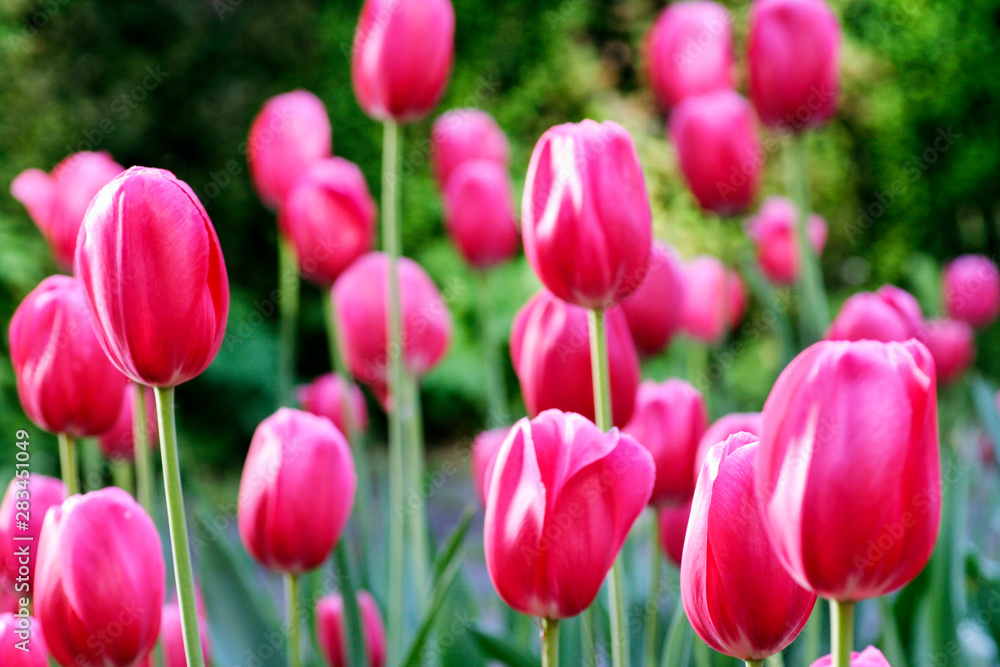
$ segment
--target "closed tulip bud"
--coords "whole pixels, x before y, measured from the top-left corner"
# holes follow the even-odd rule
[[[686,98],[716,91],[732,89],[734,85],[734,63],[731,28],[732,18],[723,5],[703,0],[691,0],[671,4],[661,13],[646,38],[644,51],[646,70],[652,89],[661,108],[668,111]]]
[[[870,646],[860,653],[856,652],[852,652],[849,660],[850,667],[892,667],[880,650]],[[811,667],[829,667],[833,664],[831,655],[826,655],[813,662]]]
[[[726,268],[720,260],[711,256],[698,256],[690,260],[685,268],[685,296],[682,323],[684,331],[694,339],[707,343],[717,343],[742,320],[746,307],[747,298],[746,289],[737,273]]]
[[[742,432],[748,433],[759,437],[761,425],[761,413],[757,412],[732,413],[719,418],[706,429],[699,442],[695,461],[694,478],[697,479],[709,451],[714,445],[727,440],[729,436]]]
[[[19,305],[11,321],[9,331],[10,354],[17,383],[18,396],[26,415],[41,428],[54,433],[65,433],[75,437],[98,435],[112,426],[118,416],[127,379],[109,361],[94,329],[80,280],[56,274],[43,280]]]
[[[67,271],[72,271],[79,230],[88,206],[96,193],[122,171],[123,167],[115,162],[107,152],[85,152],[70,155],[57,165],[50,174],[34,168],[26,170],[17,176],[11,184],[11,194],[25,206],[30,216],[45,238],[60,268]]]
[[[770,197],[763,204],[758,214],[750,220],[747,226],[747,233],[755,247],[758,265],[766,277],[773,283],[783,285],[793,284],[798,278],[801,265],[801,253],[798,238],[798,210],[792,201],[782,197]],[[807,220],[807,234],[810,245],[817,254],[821,254],[827,240],[827,223],[821,216],[812,213]]]
[[[654,463],[646,450],[631,438],[615,429],[603,434],[592,422],[577,414],[548,410],[531,420],[521,419],[513,428],[499,451],[489,487],[484,528],[485,557],[488,573],[500,597],[516,611],[539,618],[557,619],[575,616],[592,604],[630,529],[649,500],[655,477]]]
[[[669,379],[661,383],[646,380],[639,386],[634,413],[622,432],[633,437],[649,451],[656,466],[656,480],[649,502],[655,506],[683,503],[692,496],[695,478],[693,473],[698,444],[707,426],[707,411],[702,394],[685,380]]]
[[[247,145],[247,157],[252,181],[260,198],[271,208],[277,210],[283,203],[288,193],[303,170],[313,162],[329,157],[332,152],[332,130],[325,106],[319,98],[306,90],[297,90],[270,98],[265,103],[251,125]]]
[[[982,255],[965,255],[954,260],[946,268],[943,279],[945,310],[951,318],[964,321],[979,329],[992,324],[1000,313],[1000,272],[992,260]]]
[[[792,642],[804,626],[815,604],[816,595],[800,586],[784,569],[769,541],[755,498],[754,471],[761,463],[760,445],[755,435],[739,433],[712,447],[698,478],[685,540],[680,571],[681,599],[689,620],[700,637],[713,649],[742,660],[762,660],[782,650]]]
[[[365,0],[355,34],[352,51],[351,70],[354,92],[360,106],[372,118],[384,121],[409,122],[427,115],[437,104],[446,88],[453,64],[455,17],[451,0]]]
[[[134,462],[135,456],[135,432],[134,425],[135,405],[140,386],[133,383],[128,383],[125,389],[121,408],[117,419],[110,429],[101,434],[98,438],[98,443],[104,455],[109,459],[120,459]],[[151,450],[155,450],[158,443],[158,427],[154,392],[148,387],[142,387],[145,403],[147,444]]]
[[[357,478],[350,448],[345,438],[329,419],[298,410],[282,408],[259,424],[252,439],[241,479],[238,503],[238,528],[243,543],[250,554],[267,568],[281,572],[297,574],[313,570],[324,562],[331,553],[348,521],[354,502]]]
[[[99,665],[106,667],[131,667],[141,661],[156,645],[164,600],[165,570],[159,534],[153,521],[129,494],[117,488],[111,487],[80,496],[73,496],[60,507],[53,508],[46,516],[39,545],[35,610],[52,657],[62,666]]]
[[[48,667],[47,647],[40,623],[32,617],[18,616],[13,613],[0,613],[0,663],[6,667]]]
[[[17,585],[21,597],[30,597],[34,591],[37,545],[48,509],[61,505],[67,496],[66,488],[61,480],[35,473],[25,477],[15,477],[8,486],[0,508],[0,581],[14,589]],[[21,563],[21,553],[27,551],[27,562]],[[18,587],[21,583],[27,583],[27,589]],[[22,564],[26,569],[26,575],[21,569]]]
[[[653,241],[646,278],[632,294],[622,301],[621,306],[636,346],[642,354],[653,356],[664,350],[680,327],[685,297],[685,287],[683,267],[675,251],[665,242]]]
[[[352,382],[345,381],[343,377],[333,372],[318,377],[310,384],[299,388],[297,396],[303,410],[330,419],[341,433],[348,433],[347,421],[344,414],[345,402],[345,392],[350,393],[346,403],[351,412],[352,427],[359,432],[365,432],[368,427],[368,415],[364,397],[359,387]]]
[[[183,629],[179,606],[177,602],[170,602],[163,607],[160,637],[164,662],[163,667],[188,667],[183,641]],[[203,609],[199,603],[197,612],[202,648],[203,659],[206,667],[211,667],[211,640],[208,626]]]
[[[525,254],[542,283],[556,296],[572,304],[588,308],[605,308],[619,302],[638,288],[645,276],[652,242],[651,211],[644,178],[635,148],[628,132],[617,123],[586,120],[578,124],[568,123],[550,128],[535,146],[528,169],[522,204],[522,229]]]
[[[471,446],[471,453],[470,466],[472,483],[477,496],[484,506],[488,495],[488,485],[491,478],[496,456],[503,442],[510,431],[510,427],[502,427],[482,432],[476,436]]]
[[[763,123],[773,129],[799,131],[822,124],[834,114],[839,96],[839,62],[841,31],[837,18],[824,0],[755,0],[750,9],[747,54],[749,69],[749,91],[755,107]]]
[[[510,342],[513,366],[519,381],[529,415],[534,416],[545,410],[552,409],[578,413],[593,420],[595,416],[589,331],[587,311],[557,298],[543,289],[519,311],[513,323]],[[638,358],[625,318],[620,309],[611,309],[606,312],[612,415],[614,426],[624,426],[632,416],[640,376]]]
[[[684,541],[692,505],[690,499],[681,505],[664,507],[658,510],[657,515],[659,534],[662,549],[668,558],[675,566],[680,567],[682,560]]]
[[[860,292],[849,297],[832,323],[825,336],[827,340],[847,340],[852,341],[868,339],[885,342],[902,341],[918,336],[923,326],[923,320],[919,305],[915,298],[906,291],[891,285],[885,285],[876,292]]]
[[[347,628],[342,595],[333,594],[322,599],[317,604],[316,615],[316,628],[318,642],[330,667],[344,667],[348,666],[347,651]],[[380,611],[373,597],[366,591],[359,591],[357,597],[367,656],[366,667],[382,667],[386,664],[387,646],[386,634]]]
[[[929,350],[933,358],[939,384],[948,384],[960,378],[973,362],[976,353],[974,332],[970,324],[962,321],[945,319],[927,321],[920,333],[919,338]]]
[[[941,489],[935,371],[931,355],[921,343],[913,341],[884,343],[874,341],[817,343],[796,357],[779,376],[763,408],[762,441],[756,472],[758,499],[772,544],[786,569],[800,584],[831,600],[856,601],[891,593],[915,578],[929,559],[937,537],[941,511]]]
[[[431,154],[434,173],[439,189],[444,190],[452,171],[465,162],[476,160],[486,160],[494,162],[504,167],[508,166],[509,158],[508,140],[493,118],[487,113],[475,108],[451,109],[438,117],[434,124],[431,137]]]
[[[172,387],[194,378],[209,366],[222,344],[229,307],[229,287],[226,269],[216,232],[206,212],[191,188],[168,171],[134,166],[103,188],[94,199],[85,218],[76,255],[76,269],[84,286],[98,336],[112,363],[134,382],[157,387]]]
[[[444,191],[444,220],[449,236],[465,260],[476,269],[485,270],[516,255],[520,242],[520,235],[516,225],[509,174],[503,164],[486,160],[471,160],[463,163],[452,171]]]
[[[749,103],[734,91],[720,91],[685,99],[672,112],[669,123],[669,134],[677,153],[680,169],[692,194],[703,209],[725,216],[739,213],[748,207],[759,190],[765,155],[761,148],[755,115]]]

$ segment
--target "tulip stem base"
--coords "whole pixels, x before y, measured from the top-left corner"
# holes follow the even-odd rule
[[[138,385],[136,389],[136,398],[133,404],[133,437],[135,453],[136,483],[136,496],[139,503],[148,514],[153,515],[152,500],[152,459],[149,449],[149,435],[147,431],[147,413],[145,387]]]
[[[299,574],[284,574],[285,586],[286,620],[288,627],[288,642],[287,651],[289,667],[301,667],[300,652],[300,596],[299,592],[300,584]]]
[[[645,630],[645,663],[647,667],[657,667],[657,634],[659,614],[659,601],[661,582],[661,556],[659,530],[659,513],[653,508],[650,535],[651,580],[652,584],[650,594],[646,609]]]
[[[557,667],[559,662],[559,621],[556,619],[542,619],[541,642],[542,640],[542,667]]]
[[[831,636],[832,658],[831,667],[850,667],[850,657],[853,645],[855,602],[839,602],[831,599]]]
[[[746,667],[763,667],[764,663],[764,660],[746,660],[745,663]]]
[[[59,433],[57,437],[59,446],[60,466],[62,479],[70,496],[81,493],[79,470],[77,458],[77,443],[73,437],[64,433]]]
[[[279,274],[278,278],[279,304],[279,348],[278,355],[279,405],[292,405],[293,399],[295,370],[295,345],[300,293],[300,281],[296,253],[292,244],[279,232],[278,242],[279,248]]]

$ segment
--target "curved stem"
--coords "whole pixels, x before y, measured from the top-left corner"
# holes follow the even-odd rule
[[[77,460],[77,443],[73,437],[64,433],[57,434],[59,449],[61,475],[69,496],[81,493],[79,473],[79,468]]]
[[[136,496],[140,505],[152,516],[152,459],[149,449],[149,435],[147,431],[145,387],[139,384],[136,388],[136,399],[133,405],[133,433],[134,453],[136,472]]]
[[[556,619],[542,619],[542,629],[541,633],[542,647],[542,667],[558,667],[559,661],[559,621]]]
[[[652,518],[650,536],[651,544],[650,544],[652,583],[650,597],[647,603],[645,627],[645,660],[647,667],[656,667],[657,661],[657,630],[659,615],[659,600],[661,581],[661,555],[659,529],[659,517],[658,513],[654,508]]]
[[[300,282],[296,254],[293,245],[279,232],[278,240],[279,258],[278,294],[280,315],[279,328],[278,370],[279,388],[279,405],[292,405],[294,380],[296,329],[299,305]]]
[[[854,621],[855,602],[839,602],[831,599],[831,636],[832,658],[831,667],[850,667],[850,657],[853,645]]]
[[[299,591],[299,574],[285,574],[285,595],[288,630],[288,643],[287,650],[289,667],[300,667],[301,663],[300,656],[300,614]]]

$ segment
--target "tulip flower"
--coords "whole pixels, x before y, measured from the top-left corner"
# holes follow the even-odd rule
[[[329,157],[332,152],[332,130],[325,106],[319,98],[306,90],[297,90],[268,98],[251,125],[247,145],[247,157],[252,181],[261,199],[275,211],[280,207],[299,176],[311,163]]]
[[[700,637],[713,649],[745,661],[760,661],[782,650],[791,643],[802,629],[815,605],[816,595],[798,584],[785,570],[770,543],[755,497],[754,472],[761,464],[761,446],[755,435],[739,433],[712,447],[697,481],[681,562],[680,581],[682,603],[692,625]]]
[[[669,135],[677,153],[680,169],[690,190],[702,208],[724,216],[739,213],[748,207],[759,190],[765,155],[761,148],[755,115],[749,103],[734,91],[720,91],[684,99],[672,112],[669,123]]]
[[[15,615],[14,613],[0,613],[0,663],[6,667],[48,667],[47,646],[39,623],[35,618]]]
[[[616,123],[586,120],[578,124],[568,123],[550,128],[536,144],[529,165],[522,203],[522,229],[525,254],[542,283],[556,296],[574,305],[592,309],[603,309],[620,302],[639,287],[646,274],[652,239],[651,213],[644,177],[632,139],[626,130]]]
[[[589,339],[587,311],[557,298],[543,289],[531,299],[517,314],[513,323],[510,342],[513,367],[518,377],[529,415],[535,416],[545,410],[554,409],[579,413],[590,419],[595,419],[591,354]],[[625,318],[620,309],[607,310],[609,364],[613,423],[623,427],[632,416],[639,379],[639,361]]]
[[[452,109],[443,114],[435,121],[431,136],[431,151],[434,173],[439,189],[444,190],[452,172],[463,163],[475,160],[487,160],[504,167],[508,167],[509,157],[509,148],[507,138],[494,119],[487,113],[481,110],[472,108]]]
[[[685,296],[682,323],[684,331],[694,339],[707,343],[717,343],[729,331],[735,328],[742,319],[746,308],[747,295],[745,286],[737,273],[726,268],[719,259],[709,256],[699,256],[690,260],[685,268]]]
[[[964,255],[952,261],[945,270],[943,280],[945,310],[951,318],[964,321],[977,328],[983,328],[992,324],[1000,313],[1000,274],[995,263],[989,258],[979,255]]]
[[[750,96],[763,123],[773,129],[799,131],[822,124],[835,113],[839,92],[839,63],[841,31],[837,18],[824,0],[755,0],[750,9],[747,48]]]
[[[646,278],[635,292],[622,301],[621,306],[637,349],[643,354],[650,356],[658,354],[664,350],[681,325],[685,296],[685,284],[683,267],[673,248],[664,242],[653,241]]]
[[[876,292],[861,292],[853,295],[847,299],[826,334],[827,340],[862,340],[867,339],[885,342],[904,341],[919,335],[923,326],[923,319],[919,304],[913,296],[904,290],[891,285],[885,285]]]
[[[938,384],[948,384],[960,378],[974,361],[976,351],[973,327],[966,322],[944,318],[927,322],[922,330],[919,338],[929,350],[934,360]]]
[[[122,406],[117,419],[111,428],[103,433],[98,438],[98,444],[107,459],[121,459],[129,461],[135,461],[134,423],[135,405],[140,387],[134,383],[128,383],[125,388]],[[148,444],[151,449],[155,449],[158,439],[158,429],[154,394],[150,388],[146,387],[142,389],[145,399],[144,403],[146,414],[146,430],[149,440]]]
[[[61,480],[35,473],[25,476],[14,477],[8,486],[0,507],[0,582],[11,588],[18,598],[30,598],[34,590],[34,580],[37,558],[37,546],[45,517],[49,509],[61,505],[67,496],[66,488]]]
[[[164,667],[188,667],[183,641],[181,616],[179,604],[175,601],[165,605],[162,610],[162,620],[160,630],[160,640],[163,652]],[[211,643],[208,626],[203,608],[200,604],[197,609],[198,623],[199,623],[203,657],[206,667],[211,667]]]
[[[141,661],[156,644],[164,598],[165,569],[159,533],[148,515],[124,490],[111,487],[80,496],[73,496],[60,507],[53,508],[46,517],[39,544],[34,612],[45,631],[45,639],[52,657],[62,666],[99,665],[106,667],[131,667]]]
[[[676,106],[685,98],[721,90],[731,90],[734,86],[734,64],[731,27],[732,17],[722,5],[704,0],[689,0],[671,4],[662,11],[646,38],[644,49],[646,70],[652,89],[661,108],[666,111]]]
[[[941,476],[938,439],[935,369],[930,353],[921,343],[913,340],[902,343],[826,341],[813,345],[794,359],[778,378],[763,408],[761,448],[756,467],[758,499],[771,542],[784,566],[800,584],[833,601],[852,602],[891,593],[915,578],[929,559],[937,537],[941,510]]]
[[[692,505],[690,499],[680,506],[671,506],[660,508],[657,513],[657,519],[662,550],[675,566],[680,567],[682,560],[684,542]]]
[[[860,653],[856,652],[852,652],[850,658],[850,667],[892,667],[880,650],[870,646]],[[829,667],[833,664],[831,655],[826,655],[813,662],[811,667]]]
[[[484,532],[485,557],[489,576],[501,598],[516,611],[545,619],[559,619],[577,615],[593,602],[629,531],[650,498],[655,476],[654,464],[647,451],[632,438],[613,429],[603,434],[593,423],[579,415],[549,409],[532,420],[522,419],[515,425],[499,451],[489,485]]]
[[[763,203],[758,214],[747,223],[747,233],[755,247],[758,264],[765,276],[773,283],[783,285],[791,285],[798,279],[801,266],[801,253],[798,237],[798,210],[793,202],[783,197],[770,197]],[[827,234],[827,223],[821,216],[812,213],[807,220],[807,235],[810,244],[817,254],[821,254],[826,242]]]
[[[85,152],[70,155],[57,165],[50,175],[36,168],[27,169],[19,174],[11,184],[11,194],[25,206],[30,216],[45,238],[60,268],[66,271],[72,271],[79,230],[88,206],[96,193],[124,169],[105,152]]]
[[[0,614],[9,613],[17,613],[20,609],[20,596],[13,589],[14,584],[10,583],[6,578],[0,576]]]
[[[655,506],[683,503],[690,498],[694,490],[695,477],[693,473],[698,444],[707,426],[707,411],[702,394],[685,380],[669,379],[662,383],[646,380],[639,386],[634,413],[622,432],[633,437],[649,451],[656,466],[656,480],[649,502]]]
[[[342,595],[333,593],[317,602],[316,615],[316,627],[318,643],[330,667],[344,667],[348,666],[347,653],[347,630]],[[382,667],[386,664],[387,644],[386,635],[380,611],[373,597],[366,591],[359,591],[357,595],[365,641],[368,667]]]
[[[455,18],[452,3],[448,0],[365,0],[355,34],[351,62],[351,72],[355,96],[365,113],[374,119],[407,122],[417,120],[429,113],[437,104],[447,85],[453,63]]]
[[[472,484],[479,500],[484,505],[489,494],[488,485],[491,478],[497,454],[510,431],[510,427],[502,427],[482,432],[476,436],[471,446],[471,457],[470,464]]]
[[[719,418],[709,426],[700,439],[695,460],[694,477],[697,479],[709,450],[716,444],[726,441],[730,435],[745,432],[759,437],[761,425],[761,413],[757,412],[732,413]]]
[[[506,166],[500,163],[488,160],[469,160],[452,170],[444,190],[444,220],[449,236],[466,261],[476,269],[485,270],[515,255],[519,247],[520,236],[516,224],[511,192],[512,188]]]
[[[317,377],[311,384],[298,388],[298,400],[303,410],[330,419],[341,433],[348,433],[347,421],[344,414],[345,402],[344,392],[349,392],[349,397],[345,404],[350,406],[351,426],[359,432],[365,432],[368,427],[368,415],[364,397],[359,387],[333,372]]]

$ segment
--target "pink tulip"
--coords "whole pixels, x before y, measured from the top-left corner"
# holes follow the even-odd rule
[[[31,168],[18,175],[11,184],[11,194],[25,206],[30,216],[44,236],[60,268],[67,271],[72,270],[79,229],[88,206],[96,193],[122,171],[123,167],[115,162],[107,152],[78,152],[67,157],[55,167],[50,175],[38,169]]]
[[[728,90],[734,87],[734,63],[731,28],[732,18],[724,7],[716,3],[703,0],[689,0],[672,4],[662,11],[646,38],[644,46],[646,70],[653,91],[661,108],[668,111],[686,98],[720,90]]]
[[[641,353],[651,356],[658,354],[664,350],[681,325],[685,294],[683,266],[675,251],[665,242],[653,241],[646,278],[635,292],[622,301],[621,307],[626,317],[634,342]]]
[[[669,123],[669,135],[677,153],[680,169],[689,188],[701,207],[721,215],[731,215],[741,212],[749,206],[759,190],[765,155],[761,148],[755,115],[749,103],[737,93],[727,90],[686,98],[672,112]]]
[[[448,0],[365,0],[355,34],[352,52],[351,72],[355,96],[365,113],[374,119],[407,122],[419,119],[429,113],[439,101],[447,85],[453,63],[455,19],[452,3]]]
[[[976,350],[974,332],[971,325],[966,322],[944,318],[927,322],[919,338],[926,346],[934,359],[938,384],[948,384],[960,378],[971,365],[975,357]]]
[[[472,483],[477,496],[484,506],[489,493],[488,484],[491,478],[497,454],[510,431],[510,427],[500,427],[483,432],[476,436],[471,446],[471,457],[470,466]]]
[[[684,541],[692,505],[690,499],[682,505],[663,507],[658,510],[657,517],[661,546],[665,554],[674,565],[679,567],[682,561]]]
[[[163,607],[160,634],[160,639],[163,652],[164,667],[188,667],[183,641],[183,629],[179,607],[177,602],[170,602]],[[197,612],[202,648],[203,657],[206,667],[211,667],[211,639],[203,607],[199,604]]]
[[[568,123],[550,128],[535,145],[528,170],[522,204],[522,229],[525,252],[530,264],[545,286],[559,298],[584,308],[605,308],[619,302],[638,288],[646,274],[652,239],[651,212],[644,177],[632,139],[626,130],[616,123],[586,120],[578,124]]]
[[[478,109],[465,108],[451,110],[438,117],[434,124],[431,137],[431,151],[434,173],[439,189],[444,190],[451,173],[463,163],[475,160],[488,160],[504,167],[508,167],[509,157],[509,148],[507,138],[494,119],[487,113]]]
[[[885,342],[904,341],[918,336],[924,325],[920,307],[915,298],[906,291],[891,285],[885,285],[876,292],[861,292],[853,295],[847,299],[826,334],[827,340],[862,340],[867,339]]]
[[[222,344],[229,307],[229,287],[225,264],[214,227],[192,189],[167,171],[133,166],[98,193],[85,217],[76,256],[76,268],[84,286],[99,339],[113,364],[133,381],[150,386],[172,387],[194,378],[209,366]]]
[[[296,574],[312,570],[322,564],[331,553],[348,521],[354,501],[357,478],[350,448],[345,438],[329,419],[297,410],[282,408],[259,424],[252,439],[241,479],[238,503],[238,527],[243,544],[251,555],[269,569]]]
[[[995,263],[987,257],[979,255],[964,255],[952,261],[946,268],[943,279],[943,285],[945,308],[951,318],[965,321],[977,328],[983,328],[992,324],[1000,313],[1000,274]]]
[[[685,269],[685,296],[682,323],[684,331],[694,339],[707,343],[718,343],[726,333],[736,327],[744,315],[747,299],[746,289],[737,273],[728,269],[719,259],[708,255],[691,258]]]
[[[513,323],[510,342],[513,367],[518,377],[529,415],[534,416],[545,410],[554,409],[579,413],[592,420],[595,416],[588,318],[586,310],[557,298],[543,289],[519,311]],[[625,318],[620,309],[610,309],[606,314],[613,424],[623,427],[632,416],[639,379],[639,361]]]
[[[930,354],[922,344],[913,340],[902,343],[821,341],[802,353],[781,373],[764,406],[761,449],[756,470],[758,497],[766,528],[780,560],[795,580],[827,599],[855,601],[892,593],[916,577],[929,559],[937,537],[941,511],[941,476],[938,441],[935,368]]]
[[[372,248],[375,234],[376,205],[370,194],[362,172],[355,164],[341,158],[332,157],[317,160],[305,167],[289,190],[278,216],[280,229],[294,246],[300,271],[304,276],[324,289],[329,289],[340,274],[354,261]]]
[[[349,392],[348,404],[351,412],[352,427],[361,433],[368,430],[368,415],[364,397],[359,387],[352,382],[347,382],[340,376],[333,372],[317,377],[311,384],[298,388],[298,399],[303,410],[330,419],[341,433],[348,433],[347,423],[344,413],[344,393]]]
[[[10,613],[15,615],[20,609],[21,596],[13,590],[14,583],[9,582],[5,577],[0,577],[0,614]]]
[[[719,418],[709,426],[700,439],[695,460],[694,473],[695,480],[699,474],[711,447],[721,442],[725,442],[729,436],[741,432],[745,432],[759,437],[761,425],[761,413],[757,412],[732,413]]]
[[[798,229],[798,210],[793,202],[783,197],[769,197],[763,204],[758,214],[747,223],[747,233],[755,246],[758,264],[766,277],[775,284],[788,285],[792,284],[798,279],[801,263]],[[812,213],[807,222],[807,234],[810,245],[817,254],[821,254],[826,242],[827,234],[827,223],[821,216]]]
[[[799,131],[822,124],[835,113],[839,92],[839,63],[841,31],[837,18],[824,0],[755,0],[751,6],[747,44],[750,95],[763,123],[774,129]]]
[[[347,628],[342,595],[334,593],[320,600],[317,605],[316,614],[316,628],[318,642],[330,667],[344,667],[348,665],[347,654]],[[365,641],[368,667],[382,667],[386,663],[387,647],[386,634],[380,611],[373,597],[366,591],[359,591],[357,595]]]
[[[134,424],[134,414],[139,386],[134,383],[128,383],[125,389],[121,408],[117,419],[110,429],[101,434],[98,439],[98,443],[106,458],[134,461],[135,457]],[[156,450],[158,443],[158,427],[154,392],[148,387],[143,387],[145,403],[147,444],[151,450]]]
[[[0,618],[0,663],[6,667],[48,667],[49,663],[47,655],[48,650],[42,630],[37,620],[29,616],[18,616],[12,613],[1,613]]]
[[[514,256],[517,252],[520,242],[513,206],[510,179],[506,167],[496,162],[485,160],[471,160],[463,163],[452,171],[444,191],[444,218],[447,231],[453,242],[466,261],[476,269],[485,270]]]
[[[271,208],[277,210],[282,204],[298,177],[312,162],[329,157],[332,153],[332,130],[325,106],[319,98],[306,90],[294,90],[268,99],[252,123],[247,143],[247,156],[251,178],[260,198]]]
[[[77,437],[98,435],[110,428],[119,414],[126,379],[109,361],[94,330],[83,290],[79,279],[55,274],[43,280],[19,305],[10,323],[9,338],[11,359],[17,382],[18,394],[26,415],[41,428],[54,433],[64,433]]]
[[[54,508],[46,516],[39,545],[35,610],[52,657],[62,666],[97,665],[104,667],[131,667],[141,661],[156,644],[164,600],[165,570],[159,533],[150,517],[124,490],[110,487],[81,496],[73,496],[60,507]]]
[[[697,481],[684,547],[680,571],[681,599],[689,620],[700,637],[713,649],[742,660],[762,660],[782,650],[792,642],[804,626],[815,604],[816,595],[797,584],[783,567],[770,543],[755,499],[754,470],[761,465],[760,445],[755,435],[739,433],[712,447]]]
[[[872,646],[870,646],[861,653],[856,652],[852,652],[850,658],[850,667],[892,667],[884,656],[879,650]],[[832,663],[832,655],[827,655],[813,662],[811,667],[831,667]]]
[[[548,410],[531,420],[521,419],[513,428],[497,456],[486,505],[484,540],[486,563],[491,580],[502,600],[518,612],[542,618],[558,619],[578,615],[593,602],[632,525],[648,502],[654,481],[654,465],[647,451],[630,437],[615,429],[603,434],[593,423],[577,414]]]
[[[8,486],[0,507],[0,580],[16,594],[15,599],[30,598],[34,590],[34,578],[37,559],[37,545],[48,509],[61,505],[67,496],[66,488],[61,480],[35,473],[26,477],[22,476],[15,477]]]
[[[683,503],[691,497],[695,485],[694,464],[699,442],[707,426],[707,411],[702,394],[685,380],[669,379],[661,384],[648,380],[639,385],[634,413],[622,432],[633,437],[649,451],[656,465],[656,478],[650,502],[654,506]]]

